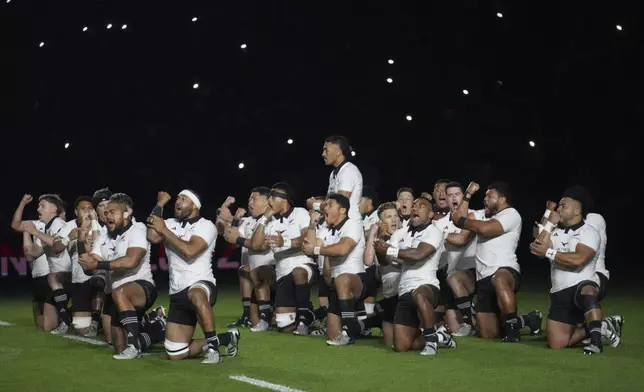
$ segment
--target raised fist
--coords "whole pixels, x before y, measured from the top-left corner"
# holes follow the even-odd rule
[[[472,194],[476,193],[480,188],[479,184],[478,184],[474,182],[470,182],[470,183],[467,188],[466,192]]]
[[[163,191],[159,191],[157,197],[157,205],[162,206],[163,206],[168,203],[171,199],[171,197],[167,192]]]

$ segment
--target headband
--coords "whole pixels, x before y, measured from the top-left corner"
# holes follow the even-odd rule
[[[290,197],[285,193],[279,191],[273,190],[270,191],[270,196],[277,197],[281,197],[279,198],[285,199],[290,201]]]
[[[201,207],[201,203],[198,197],[191,191],[186,189],[180,192],[179,195],[182,195],[189,198],[199,210]]]

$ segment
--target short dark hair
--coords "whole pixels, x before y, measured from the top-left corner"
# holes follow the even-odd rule
[[[509,184],[503,181],[495,181],[490,184],[487,189],[490,190],[496,190],[500,197],[506,197],[506,204],[512,205],[514,200],[512,191]]]
[[[422,196],[421,196],[416,199],[418,200],[424,200],[428,202],[429,204],[430,209],[432,209],[432,203],[430,199],[426,197]]]
[[[93,205],[93,200],[91,197],[84,195],[77,198],[74,203],[74,209],[77,209],[79,204],[82,202],[88,202]]]
[[[111,190],[107,187],[105,187],[94,192],[93,196],[92,197],[92,202],[95,208],[103,201],[109,200],[112,195],[112,194]]]
[[[414,194],[414,192],[412,188],[408,187],[402,187],[397,191],[396,195],[397,199],[400,195],[400,193],[407,192],[411,193],[413,198]]]
[[[435,187],[440,184],[444,184],[442,183],[448,184],[452,182],[451,180],[442,178],[444,179],[442,179],[437,180],[434,184],[434,188]]]
[[[461,184],[457,182],[452,181],[447,184],[446,189],[456,187],[460,188],[461,192],[465,193],[465,189],[462,184]]]
[[[345,136],[339,135],[333,135],[326,138],[325,143],[329,143],[337,145],[341,150],[346,160],[351,157],[351,153],[352,149],[350,144],[348,140]]]
[[[257,193],[263,196],[269,197],[270,195],[270,188],[262,186],[258,187],[256,187],[251,190],[251,194],[253,193]]]
[[[378,217],[385,211],[391,209],[393,209],[397,211],[397,207],[395,202],[386,202],[381,204],[380,204],[377,211],[378,215]]]
[[[327,198],[330,200],[334,200],[339,204],[341,208],[345,208],[347,211],[347,215],[350,208],[350,203],[349,199],[345,196],[340,194],[332,194]]]
[[[58,194],[44,194],[39,197],[39,202],[43,200],[55,205],[56,207],[56,213],[59,214],[63,211],[65,210],[63,201]]]
[[[286,195],[289,202],[289,203],[293,204],[293,200],[295,199],[295,192],[294,190],[288,183],[284,182],[278,182],[272,186],[272,189],[279,189],[283,191]]]
[[[591,193],[586,187],[579,185],[574,185],[567,188],[563,193],[562,197],[567,197],[576,200],[581,204],[582,208],[582,214],[585,218],[586,215],[594,210],[594,200]]]
[[[127,194],[123,193],[115,193],[110,197],[109,202],[121,204],[126,206],[126,208],[133,208],[133,202],[131,198]]]
[[[371,200],[374,207],[374,209],[378,207],[380,203],[379,198],[377,192],[373,187],[369,186],[363,186],[362,195],[362,197]]]

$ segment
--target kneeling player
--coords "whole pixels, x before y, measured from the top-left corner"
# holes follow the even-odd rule
[[[121,193],[112,194],[106,209],[108,234],[93,243],[91,254],[86,253],[85,238],[80,237],[85,233],[80,230],[77,244],[80,265],[85,271],[102,270],[111,271],[113,307],[112,322],[112,337],[115,350],[118,354],[112,357],[116,359],[132,359],[141,357],[141,351],[155,343],[162,341],[165,333],[164,323],[154,323],[146,333],[141,333],[140,329],[141,319],[152,306],[158,297],[150,267],[150,245],[146,238],[146,226],[140,222],[133,223],[130,211],[134,205],[128,195]]]
[[[558,349],[576,345],[589,335],[591,341],[584,348],[585,354],[598,354],[602,352],[602,315],[600,303],[599,279],[595,271],[600,245],[600,233],[584,221],[585,209],[590,203],[590,194],[582,187],[570,187],[564,194],[557,211],[550,214],[549,220],[536,240],[530,246],[532,253],[537,256],[549,258],[551,265],[551,275],[552,287],[550,292],[551,302],[547,323],[548,343],[551,348]],[[585,321],[586,327],[577,327]],[[551,229],[558,224],[559,228]]]
[[[356,336],[361,332],[356,316],[356,300],[363,296],[363,284],[359,274],[364,273],[363,255],[365,243],[362,223],[348,218],[349,200],[345,195],[333,194],[328,197],[325,207],[325,220],[328,225],[328,231],[321,237],[316,235],[316,222],[312,220],[309,226],[303,249],[306,254],[313,256],[323,256],[331,269],[332,283],[329,298],[327,344],[336,346],[354,343]]]
[[[228,346],[228,356],[236,356],[238,352],[238,340],[240,336],[238,329],[233,329],[227,333],[218,335],[215,331],[213,309],[217,295],[216,281],[212,271],[212,256],[217,236],[217,229],[212,222],[200,216],[201,201],[195,193],[189,190],[183,190],[177,197],[173,218],[164,221],[162,217],[162,209],[170,199],[170,195],[165,192],[159,192],[157,205],[148,219],[148,239],[153,243],[165,242],[170,269],[170,305],[165,346],[169,359],[178,360],[198,355],[205,351],[205,357],[202,363],[211,364],[222,362],[218,350],[220,345]],[[206,338],[193,340],[196,324],[199,319]]]
[[[434,310],[439,302],[440,286],[436,274],[442,250],[443,234],[431,221],[433,213],[430,200],[420,197],[413,202],[411,219],[408,228],[396,230],[387,243],[379,239],[375,244],[375,249],[381,263],[386,264],[395,261],[402,264],[399,288],[399,297],[394,320],[394,351],[405,352],[413,348],[423,348],[420,355],[435,355],[439,344],[446,347],[456,347],[456,343],[445,330],[436,331]],[[422,336],[419,336],[419,327],[422,327]]]

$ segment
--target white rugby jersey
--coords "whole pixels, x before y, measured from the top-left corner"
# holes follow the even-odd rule
[[[213,273],[212,266],[212,256],[216,244],[217,230],[213,222],[202,217],[197,217],[199,218],[182,221],[172,218],[165,220],[166,226],[180,239],[184,241],[188,241],[194,236],[199,237],[206,242],[207,248],[200,254],[196,256],[191,260],[186,260],[183,255],[174,248],[166,241],[165,246],[169,269],[169,294],[171,295],[179,292],[189,287],[199,281],[206,281],[216,284],[216,280]]]
[[[402,261],[398,260],[389,262],[391,263],[387,265],[380,265],[380,271],[382,286],[382,290],[384,298],[390,298],[398,295],[398,290],[400,279]],[[390,236],[386,242],[395,247],[398,247],[399,240],[394,239],[393,243]]]
[[[57,254],[49,247],[44,247],[49,265],[50,272],[54,273],[59,272],[72,272],[72,261],[66,248],[61,252]],[[44,226],[44,233],[49,236],[56,237],[61,233],[66,225],[65,221],[57,216]]]
[[[64,227],[59,234],[60,237],[64,238],[68,241],[67,250],[70,256],[72,264],[72,283],[82,283],[90,279],[91,277],[84,273],[83,268],[78,264],[79,257],[77,247],[77,239],[73,240],[73,241],[69,239],[69,236],[72,231],[78,227],[76,220],[67,221],[65,227]]]
[[[357,166],[352,163],[345,160],[345,161],[332,171],[329,176],[329,184],[327,194],[328,195],[337,193],[341,191],[352,192],[349,199],[350,203],[350,208],[348,214],[349,218],[354,220],[361,221],[362,217],[359,211],[359,205],[362,197],[363,181],[362,175]]]
[[[610,279],[610,275],[608,270],[606,269],[605,260],[605,252],[607,244],[607,233],[606,228],[607,226],[603,216],[597,213],[589,213],[585,219],[586,224],[589,224],[599,232],[601,241],[598,253],[598,257],[595,269],[598,272],[602,273],[606,278]]]
[[[146,250],[145,254],[137,267],[127,270],[112,270],[110,275],[112,283],[112,289],[116,289],[124,284],[138,280],[144,280],[154,284],[150,264],[150,244],[147,240],[147,229],[144,224],[137,222],[129,225],[124,232],[119,233],[116,238],[112,238],[109,234],[101,237],[99,240],[94,242],[91,253],[96,255],[107,261],[111,261],[117,259],[126,255],[128,248],[141,248]]]
[[[476,236],[469,242],[471,243],[461,247],[450,244],[445,239],[444,244],[444,251],[442,254],[439,264],[439,268],[447,267],[447,273],[448,275],[457,270],[466,270],[476,268]],[[460,233],[461,229],[455,226],[451,219],[451,212],[446,215],[446,216],[435,221],[432,223],[435,225],[444,233],[445,237],[450,234]],[[473,210],[469,210],[470,213],[475,211]]]
[[[270,249],[263,251],[257,251],[243,247],[241,248],[242,265],[248,265],[251,270],[261,266],[274,264],[275,262],[273,251]],[[241,237],[248,239],[251,239],[257,227],[259,218],[263,215],[258,216],[260,217],[247,217],[242,219],[238,228]]]
[[[520,272],[520,267],[517,261],[516,251],[522,227],[522,218],[516,209],[512,207],[508,207],[488,218],[484,214],[477,216],[477,220],[487,221],[492,220],[496,220],[500,222],[504,230],[503,234],[493,237],[484,237],[477,234],[476,255],[476,263],[477,281],[492,275],[501,267],[508,267]]]
[[[399,296],[412,291],[422,285],[432,285],[440,289],[440,284],[436,275],[443,247],[442,244],[444,238],[443,232],[430,222],[415,229],[411,227],[399,229],[392,236],[388,242],[393,246],[401,250],[412,248],[417,248],[421,242],[427,243],[435,248],[436,252],[426,259],[413,263],[402,263],[398,292]]]
[[[319,222],[316,228],[316,237],[319,238],[326,244],[329,236],[331,235],[329,228],[325,220],[322,218],[320,224]],[[325,256],[318,255],[316,260],[318,265],[319,271],[323,277],[323,273]]]
[[[593,227],[582,220],[579,224],[564,229],[558,228],[551,233],[552,248],[559,252],[574,252],[578,244],[583,244],[593,249],[596,253],[589,262],[575,269],[568,268],[551,261],[551,282],[552,286],[550,292],[554,293],[573,286],[585,280],[589,280],[599,284],[599,279],[595,272],[601,241],[599,232]]]
[[[306,209],[298,207],[293,207],[283,216],[277,215],[273,216],[266,226],[265,231],[265,235],[282,235],[282,237],[292,239],[300,237],[303,229],[308,228],[310,220],[309,212]],[[289,274],[295,268],[311,262],[311,259],[303,253],[301,248],[290,248],[282,247],[273,249],[274,258],[276,263],[276,278],[277,280]]]
[[[31,262],[31,270],[32,278],[46,276],[50,273],[47,257],[43,252],[43,254]],[[45,224],[39,220],[30,221],[32,222],[38,231],[44,232]],[[32,235],[32,242],[42,248],[42,243],[38,237]]]
[[[401,218],[401,228],[409,228],[410,218],[405,219]]]
[[[342,238],[348,237],[354,240],[356,245],[347,256],[328,256],[332,270],[332,277],[334,278],[344,273],[357,274],[365,272],[363,260],[365,244],[364,233],[362,222],[347,218],[335,227],[328,226],[327,233],[317,237],[323,240],[325,246],[336,244],[340,242]]]

